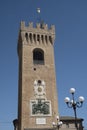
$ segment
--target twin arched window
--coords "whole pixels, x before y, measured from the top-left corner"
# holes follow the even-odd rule
[[[44,63],[44,51],[41,49],[37,48],[33,50],[33,62],[34,64],[38,64],[43,65]]]

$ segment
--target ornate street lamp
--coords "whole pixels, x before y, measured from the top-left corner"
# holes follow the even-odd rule
[[[75,94],[75,88],[71,88],[70,91],[70,92],[72,95],[72,99],[71,101],[69,97],[67,97],[65,98],[65,102],[69,108],[73,108],[75,117],[75,126],[78,130],[77,120],[77,117],[76,108],[78,108],[82,107],[84,101],[84,97],[82,96],[79,97],[78,101],[75,101],[74,92]]]
[[[56,119],[57,119],[57,123],[53,122],[52,123],[52,124],[54,128],[58,128],[58,130],[59,130],[59,129],[62,125],[63,124],[62,121],[59,120],[59,116],[57,116]]]

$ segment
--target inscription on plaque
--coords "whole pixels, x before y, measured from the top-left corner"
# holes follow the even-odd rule
[[[36,124],[46,124],[46,118],[36,118]]]

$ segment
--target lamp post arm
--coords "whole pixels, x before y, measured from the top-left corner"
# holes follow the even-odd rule
[[[77,102],[76,105],[78,108],[82,107],[83,103],[84,102]]]
[[[73,107],[71,102],[67,102],[69,103],[66,103],[68,107],[68,108],[72,108]]]

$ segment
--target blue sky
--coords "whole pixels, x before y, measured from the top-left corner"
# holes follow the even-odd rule
[[[71,96],[69,92],[70,87],[74,87],[76,90],[76,101],[80,95],[85,97],[85,101],[82,108],[78,109],[77,110],[77,114],[79,118],[83,118],[84,120],[84,126],[87,130],[87,0],[14,0],[1,0],[0,3],[0,129],[3,130],[7,129],[12,130],[13,128],[12,120],[13,120],[17,117],[17,113],[18,91],[18,64],[17,47],[18,33],[20,25],[20,21],[22,20],[26,21],[26,25],[27,23],[32,21],[36,24],[38,16],[36,10],[38,7],[42,10],[40,16],[42,20],[49,25],[54,24],[56,28],[56,37],[54,46],[55,54],[55,59],[56,73],[58,96],[59,112],[61,116],[74,116],[73,111],[72,109],[67,108],[66,104],[64,102],[64,98],[67,96]]]

